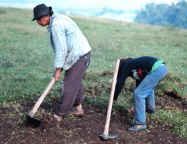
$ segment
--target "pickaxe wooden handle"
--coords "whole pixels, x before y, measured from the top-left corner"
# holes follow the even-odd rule
[[[113,101],[115,89],[117,78],[118,72],[120,61],[120,59],[118,59],[116,63],[116,65],[113,77],[112,86],[111,90],[110,97],[108,105],[107,115],[104,129],[103,135],[108,136],[109,132],[109,128],[111,116]]]
[[[42,94],[37,101],[30,112],[29,111],[29,116],[33,117],[37,111],[44,99],[50,91],[53,86],[55,82],[55,78],[53,76],[51,80],[45,89]]]

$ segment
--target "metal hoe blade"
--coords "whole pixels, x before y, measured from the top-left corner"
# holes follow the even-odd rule
[[[26,119],[25,122],[26,126],[37,127],[39,127],[41,123],[42,122],[38,119],[34,118],[34,116],[40,106],[44,99],[50,91],[53,86],[55,83],[55,79],[53,76],[51,80],[45,89],[42,94],[37,101],[32,109],[29,113],[29,114],[26,115]]]
[[[41,120],[34,118],[29,115],[26,115],[25,125],[28,126],[35,128],[40,126],[41,124]]]
[[[100,139],[104,141],[115,139],[119,137],[117,134],[113,134],[109,135],[101,134],[100,136],[99,134]]]

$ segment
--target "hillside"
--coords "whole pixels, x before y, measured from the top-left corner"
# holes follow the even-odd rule
[[[92,58],[90,67],[85,77],[85,82],[87,101],[85,105],[88,114],[81,126],[77,124],[78,119],[70,118],[64,121],[67,127],[62,126],[63,124],[52,125],[48,124],[54,122],[51,118],[51,107],[53,102],[59,96],[60,82],[56,84],[52,91],[39,112],[39,116],[46,118],[47,123],[42,130],[45,130],[45,134],[41,129],[29,129],[23,127],[22,122],[24,115],[32,106],[47,84],[53,72],[53,59],[52,50],[49,43],[48,34],[46,28],[39,27],[36,23],[31,21],[32,17],[32,12],[27,10],[4,8],[0,8],[0,101],[0,118],[1,122],[0,127],[0,138],[2,143],[14,143],[15,140],[24,140],[18,144],[26,141],[36,143],[46,140],[46,144],[53,138],[55,130],[57,136],[65,138],[63,142],[70,142],[75,144],[69,138],[74,138],[81,143],[85,142],[89,143],[89,137],[94,134],[90,139],[96,139],[97,143],[100,141],[96,138],[98,133],[102,131],[105,117],[104,117],[111,85],[112,73],[116,59],[120,57],[135,57],[145,55],[156,56],[164,59],[169,69],[169,74],[167,78],[160,83],[157,92],[157,111],[155,115],[149,118],[150,129],[150,131],[132,135],[126,131],[128,121],[127,117],[127,109],[132,105],[131,101],[132,97],[131,95],[133,85],[129,79],[118,102],[114,107],[113,123],[111,127],[119,133],[122,138],[117,142],[122,143],[127,139],[127,143],[150,142],[153,137],[157,135],[154,142],[160,138],[160,143],[167,141],[171,141],[177,143],[185,143],[187,139],[179,137],[187,137],[187,131],[186,126],[187,120],[185,116],[186,109],[187,83],[187,30],[178,29],[169,27],[162,27],[145,25],[141,25],[104,19],[71,17],[76,21],[87,37],[93,49],[92,54]],[[70,134],[69,128],[79,133],[88,134],[88,137],[84,138],[81,134],[74,137]],[[90,134],[82,130],[84,126],[88,126],[90,120],[93,120],[93,124],[90,130]],[[33,138],[39,134],[42,138]],[[57,143],[62,142],[57,138]],[[142,135],[145,140],[141,141]],[[64,134],[59,132],[64,130]],[[138,137],[134,141],[133,137]],[[73,129],[74,126],[78,129]],[[71,126],[71,120],[73,125]],[[154,121],[152,125],[151,121]]]

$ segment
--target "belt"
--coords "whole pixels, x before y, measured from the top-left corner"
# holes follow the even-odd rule
[[[87,53],[80,57],[82,58],[87,56],[91,54],[91,52],[89,52]]]
[[[162,65],[164,65],[164,61],[162,60],[157,60],[153,65],[151,71],[152,72],[156,70],[156,69]]]

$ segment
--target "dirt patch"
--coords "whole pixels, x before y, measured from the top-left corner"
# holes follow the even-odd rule
[[[150,121],[148,117],[149,130],[144,131],[137,133],[129,133],[127,130],[128,126],[129,126],[127,114],[124,113],[124,111],[119,111],[113,112],[111,121],[110,132],[118,133],[120,137],[114,141],[110,141],[104,142],[99,139],[98,135],[100,135],[103,131],[105,121],[106,109],[101,109],[94,105],[88,103],[84,105],[86,111],[86,115],[81,118],[71,117],[67,117],[60,123],[56,122],[53,118],[51,112],[51,105],[46,103],[40,108],[39,115],[43,120],[42,126],[38,128],[34,128],[26,127],[23,123],[24,114],[32,107],[33,103],[24,102],[20,103],[15,103],[3,104],[0,108],[0,144],[63,144],[146,144],[144,143],[153,144],[163,144],[167,143],[172,144],[187,144],[187,139],[181,138],[170,132],[170,126],[163,125],[159,125]]]
[[[159,108],[163,108],[169,110],[175,110],[177,109],[181,111],[186,112],[187,110],[187,101],[182,97],[175,92],[171,91],[165,91],[163,94],[159,95],[156,97],[157,99],[156,101],[158,109]]]
[[[0,144],[68,144],[166,144],[187,144],[187,139],[179,137],[171,132],[172,125],[168,124],[163,124],[159,121],[156,120],[152,121],[150,115],[147,116],[148,130],[136,133],[131,133],[127,131],[130,124],[131,118],[134,117],[123,108],[116,107],[113,110],[110,128],[110,132],[119,134],[119,138],[115,140],[111,141],[101,141],[98,136],[102,134],[105,122],[107,102],[105,104],[96,102],[85,102],[84,106],[86,114],[84,117],[80,118],[70,116],[65,118],[62,122],[58,123],[53,119],[52,112],[53,105],[56,100],[54,97],[50,97],[51,101],[50,103],[45,102],[41,107],[36,117],[40,117],[43,121],[41,127],[35,128],[26,127],[23,122],[24,116],[32,107],[33,103],[26,101],[18,103],[7,103],[0,105]],[[168,110],[177,109],[180,111],[186,111],[187,102],[175,93],[171,91],[167,91],[165,92],[158,92],[156,98],[156,103],[157,109],[162,108]],[[108,83],[97,82],[92,84],[91,87],[87,86],[85,94],[91,97],[88,99],[96,99],[96,96],[100,96],[103,91],[109,95],[110,91],[111,84],[110,80]],[[130,82],[129,85],[124,87],[126,96],[127,94],[131,95],[134,87]],[[106,71],[99,75],[106,77],[112,77],[112,72]]]

